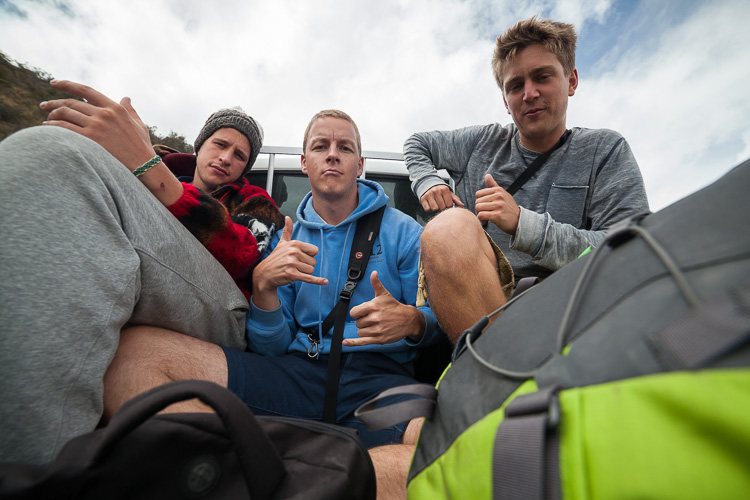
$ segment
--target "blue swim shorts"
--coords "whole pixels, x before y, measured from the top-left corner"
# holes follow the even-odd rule
[[[240,397],[256,415],[284,416],[322,421],[328,361],[327,354],[312,359],[305,353],[292,353],[277,357],[270,357],[248,352],[244,352],[222,346],[227,360],[228,372],[228,388]],[[364,424],[352,414],[357,407],[387,389],[398,386],[416,383],[410,369],[382,353],[358,352],[342,354],[337,406],[337,424],[358,430],[361,439],[367,448],[388,444],[400,443],[408,422],[379,431],[368,431]]]

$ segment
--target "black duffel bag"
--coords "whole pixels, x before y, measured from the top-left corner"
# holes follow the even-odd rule
[[[153,389],[130,400],[113,417],[107,426],[73,439],[67,443],[49,468],[15,464],[0,464],[0,499],[143,499],[154,498],[291,499],[358,499],[375,498],[375,476],[369,454],[353,430],[314,421],[287,418],[255,417],[238,397],[226,389],[210,382],[190,380],[171,383]],[[155,414],[171,404],[196,397],[214,409],[216,413],[189,413]]]

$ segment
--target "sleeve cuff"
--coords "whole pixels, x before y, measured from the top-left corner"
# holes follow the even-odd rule
[[[421,200],[422,196],[430,189],[436,186],[441,185],[449,185],[438,176],[431,176],[427,178],[422,180],[419,184],[416,191],[417,193],[417,197]]]
[[[510,245],[511,249],[526,253],[534,257],[540,252],[543,247],[546,234],[546,227],[548,224],[548,214],[540,214],[519,206],[520,210],[520,214],[515,236],[511,236]]]
[[[175,217],[179,219],[188,215],[191,209],[196,206],[200,205],[200,193],[197,188],[190,184],[183,182],[183,192],[179,199],[172,204],[166,207]]]
[[[266,329],[273,329],[283,324],[285,320],[281,305],[275,309],[268,311],[257,307],[251,297],[250,304],[250,309],[248,312],[247,323]]]
[[[425,327],[422,336],[418,342],[413,342],[407,337],[403,338],[406,344],[413,347],[420,347],[428,345],[430,343],[435,331],[437,330],[437,321],[432,313],[419,308],[419,309],[425,320]]]

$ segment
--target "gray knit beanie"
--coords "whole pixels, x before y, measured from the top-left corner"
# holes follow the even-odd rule
[[[208,119],[200,131],[194,143],[194,148],[196,155],[205,141],[218,130],[222,128],[232,128],[237,130],[247,137],[251,147],[250,157],[242,174],[243,176],[250,171],[259,153],[262,146],[264,135],[263,129],[257,121],[247,114],[240,108],[235,108],[221,109],[212,114]]]

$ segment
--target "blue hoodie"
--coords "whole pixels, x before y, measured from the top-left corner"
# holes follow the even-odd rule
[[[249,347],[255,352],[266,355],[276,356],[291,352],[307,352],[312,344],[305,333],[298,331],[298,325],[313,331],[319,330],[323,321],[339,299],[339,294],[346,281],[349,255],[356,228],[356,221],[364,215],[386,205],[388,198],[380,185],[374,182],[360,179],[358,183],[359,205],[341,224],[333,226],[323,221],[313,208],[312,194],[308,193],[297,209],[297,221],[294,225],[292,239],[308,242],[317,246],[319,250],[314,275],[326,277],[329,285],[319,286],[298,281],[277,289],[282,306],[272,311],[259,310],[252,301],[247,320],[247,337]],[[350,303],[350,308],[373,299],[375,294],[370,282],[372,270],[377,270],[380,281],[394,298],[408,305],[415,305],[417,292],[419,248],[422,228],[415,220],[389,206],[384,213],[379,235],[374,244],[372,254],[365,273],[355,290]],[[343,346],[343,352],[368,351],[385,353],[401,363],[408,363],[416,358],[418,351],[415,347],[424,347],[438,339],[437,323],[428,305],[427,306],[419,308],[425,318],[425,332],[418,344],[405,339],[390,344],[353,347]],[[347,315],[343,338],[357,338],[357,328],[351,316]],[[321,354],[329,354],[333,327],[322,336]]]

